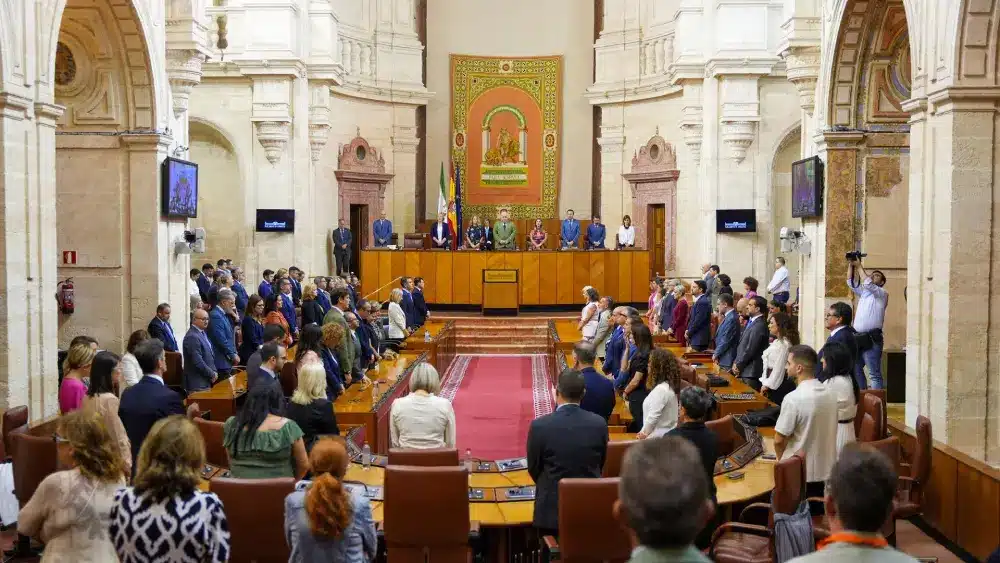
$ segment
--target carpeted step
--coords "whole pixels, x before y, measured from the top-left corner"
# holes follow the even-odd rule
[[[547,345],[529,344],[524,343],[491,341],[492,342],[469,342],[463,343],[459,341],[456,345],[456,354],[483,355],[491,354],[504,355],[545,354],[547,351]]]

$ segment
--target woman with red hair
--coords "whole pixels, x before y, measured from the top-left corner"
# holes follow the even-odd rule
[[[345,488],[343,481],[349,462],[345,445],[342,439],[330,438],[317,441],[311,450],[309,458],[313,477],[312,481],[301,481],[285,501],[285,533],[291,549],[289,563],[304,563],[318,561],[341,563],[365,563],[374,559],[377,545],[376,534],[369,502],[362,490]]]

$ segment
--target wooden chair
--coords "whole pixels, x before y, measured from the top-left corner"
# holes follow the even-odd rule
[[[558,518],[560,535],[558,540],[552,536],[544,536],[543,541],[549,556],[549,561],[576,562],[624,562],[629,559],[632,547],[630,539],[613,514],[613,507],[618,498],[619,477],[591,479],[570,478],[559,480]]]
[[[32,497],[40,484],[46,477],[59,469],[56,441],[50,436],[37,436],[22,432],[16,432],[11,435],[13,444],[12,446],[14,493],[20,506],[24,507]],[[13,552],[4,553],[16,558],[21,557],[28,557],[38,554],[32,552],[29,537],[19,534]]]
[[[223,504],[230,533],[231,561],[264,562],[288,561],[290,553],[284,534],[284,502],[287,495],[294,491],[295,482],[294,478],[254,479],[213,478],[210,482],[210,490],[217,495]]]
[[[886,434],[885,425],[885,406],[884,401],[875,394],[867,393],[861,395],[864,414],[862,416],[861,429],[857,436],[858,441],[865,442],[871,442],[885,438]]]
[[[167,366],[167,370],[163,377],[164,384],[175,390],[180,390],[183,394],[183,360],[181,352],[168,352],[164,352]]]
[[[899,463],[899,487],[894,508],[894,517],[898,519],[905,519],[922,513],[923,497],[931,475],[931,463],[933,451],[932,425],[928,418],[922,415],[917,417],[916,426],[916,446],[909,463]]]
[[[734,427],[734,419],[732,415],[726,415],[725,417],[718,419],[705,422],[707,428],[715,432],[718,439],[718,456],[727,456],[734,452],[742,443],[742,439],[737,433]]]
[[[216,421],[207,420],[200,417],[192,419],[201,433],[205,443],[206,459],[207,463],[220,468],[230,468],[230,463],[227,451],[224,446],[224,423]]]
[[[393,448],[388,451],[388,465],[398,465],[428,467],[446,466],[455,467],[459,466],[459,454],[457,449],[453,448],[415,449]]]
[[[881,426],[884,432],[888,430],[887,420],[886,397],[885,390],[866,389],[861,392],[861,398],[857,408],[857,411],[854,423],[855,425],[855,436],[861,436],[861,426],[865,410],[866,401],[865,397],[869,395],[876,397],[882,401],[882,409]],[[876,439],[881,439],[885,437],[884,434]],[[875,416],[874,411],[871,415]]]
[[[470,533],[478,531],[478,524],[469,524],[468,471],[463,467],[418,467],[389,465],[384,474],[383,531],[388,561],[432,561],[436,563],[467,563],[470,559]],[[427,507],[434,507],[435,518],[414,518],[415,514],[426,514]]]
[[[620,476],[623,462],[626,452],[630,447],[638,442],[638,440],[625,440],[621,441],[609,441],[607,445],[606,455],[604,465],[602,471],[602,477],[616,477]]]
[[[18,431],[22,432],[26,430],[29,416],[29,411],[27,406],[16,406],[8,409],[3,413],[2,420],[2,445],[3,451],[0,458],[5,460],[11,457],[13,452],[12,433]]]

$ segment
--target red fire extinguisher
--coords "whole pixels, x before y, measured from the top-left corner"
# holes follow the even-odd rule
[[[74,286],[71,278],[68,279],[57,284],[57,299],[59,303],[60,311],[64,314],[73,314],[75,309],[74,298]]]

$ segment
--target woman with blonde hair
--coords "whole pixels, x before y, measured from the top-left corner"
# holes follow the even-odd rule
[[[409,334],[407,329],[406,316],[400,304],[403,298],[403,291],[399,288],[394,288],[390,294],[390,301],[388,307],[389,326],[388,329],[388,338],[400,340],[405,339]]]
[[[50,474],[42,481],[29,501],[21,510],[17,522],[19,534],[40,539],[46,545],[41,562],[58,561],[92,562],[99,563],[117,560],[114,547],[107,531],[111,522],[112,506],[116,491],[125,485],[126,469],[121,455],[98,413],[86,410],[78,410],[61,418],[56,439],[59,459],[62,465],[71,468]]]
[[[208,563],[226,563],[230,556],[230,535],[222,503],[214,493],[200,491],[201,471],[205,463],[205,448],[202,436],[195,424],[182,415],[173,415],[155,422],[143,443],[137,459],[137,471],[132,486],[117,491],[111,511],[110,535],[118,558],[123,562],[144,561],[174,561]]]
[[[320,363],[311,363],[299,367],[297,378],[297,386],[286,409],[286,415],[288,419],[296,423],[302,431],[306,450],[310,451],[319,436],[340,434],[332,402],[327,396],[328,382],[327,374]]]
[[[681,384],[680,365],[676,356],[668,350],[660,348],[654,348],[649,355],[648,368],[648,375],[644,384],[649,392],[643,401],[642,408],[643,421],[642,426],[636,438],[658,437],[662,436],[677,426],[679,414],[678,399]]]
[[[471,225],[467,230],[466,237],[466,248],[469,249],[482,250],[485,243],[485,231],[478,215],[473,215]]]
[[[390,415],[390,437],[391,447],[414,449],[454,448],[456,439],[456,429],[455,414],[450,401],[436,395],[440,390],[440,379],[436,369],[430,363],[422,362],[414,367],[410,379],[409,386],[410,392],[407,396],[396,399],[391,406]]]
[[[302,292],[302,302],[301,306],[302,322],[303,328],[309,324],[322,325],[325,313],[323,309],[322,305],[318,299],[318,294],[317,287],[311,283],[303,285]]]
[[[89,378],[92,363],[96,355],[94,348],[88,344],[76,344],[71,347],[63,364],[64,375],[60,387],[58,399],[61,413],[66,414],[79,408],[87,391],[87,385],[84,381]]]
[[[589,342],[593,340],[596,334],[599,318],[598,303],[600,296],[597,290],[591,286],[584,286],[582,294],[586,301],[585,306],[581,313],[581,319],[578,324],[578,330],[581,331],[583,340]]]
[[[349,460],[344,442],[339,439],[322,439],[315,444],[309,456],[314,479],[298,483],[295,491],[285,498],[285,534],[291,549],[289,563],[303,563],[319,561],[342,563],[366,563],[375,559],[377,542],[370,504],[362,489],[348,489],[343,483]]]

